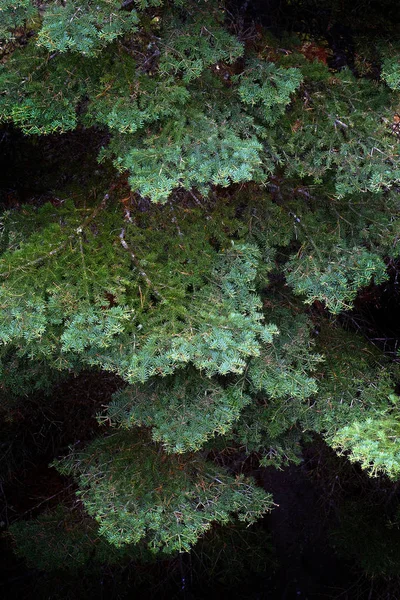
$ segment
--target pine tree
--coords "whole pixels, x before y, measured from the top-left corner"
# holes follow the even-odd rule
[[[316,60],[302,37],[288,36],[279,39],[256,27],[247,39],[227,6],[215,0],[158,0],[55,2],[37,8],[36,2],[0,0],[2,55],[0,70],[0,120],[19,128],[30,137],[93,128],[109,132],[98,159],[116,169],[97,197],[60,189],[60,202],[3,210],[1,217],[0,295],[1,389],[4,415],[35,390],[47,391],[60,378],[89,369],[116,373],[122,386],[98,416],[104,433],[84,447],[54,458],[57,469],[77,481],[79,497],[88,515],[82,528],[97,532],[111,556],[135,545],[165,554],[186,551],[215,523],[227,524],[234,518],[251,523],[273,507],[272,498],[251,479],[231,472],[215,459],[230,447],[256,456],[262,465],[281,466],[301,459],[301,444],[314,433],[374,475],[382,473],[398,479],[400,468],[396,384],[397,370],[381,352],[354,333],[345,330],[337,316],[351,309],[361,288],[388,280],[387,263],[398,256],[400,161],[396,116],[399,105],[398,39],[374,39],[381,78],[352,69],[333,70],[319,46]],[[13,534],[28,557],[33,551],[22,539],[53,519],[53,515],[13,527]],[[84,541],[72,561],[84,563],[90,553]],[[310,2],[295,2],[288,11],[306,10]],[[40,554],[40,565],[52,559]]]

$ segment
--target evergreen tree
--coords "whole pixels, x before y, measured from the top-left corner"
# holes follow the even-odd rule
[[[400,161],[398,120],[400,75],[399,40],[389,27],[384,38],[371,29],[380,77],[360,67],[360,53],[369,57],[362,34],[357,37],[359,64],[336,70],[321,40],[283,34],[280,38],[255,26],[247,36],[230,4],[212,0],[53,1],[40,6],[28,0],[1,0],[0,120],[33,137],[97,127],[109,134],[99,156],[108,179],[91,197],[86,190],[59,189],[57,201],[2,210],[0,235],[0,341],[2,410],[8,420],[27,394],[48,392],[60,378],[89,369],[118,374],[121,388],[97,417],[103,428],[100,437],[53,460],[59,472],[73,477],[87,515],[80,531],[96,531],[101,540],[95,555],[121,556],[135,545],[143,552],[187,552],[213,523],[226,524],[235,518],[250,524],[273,507],[273,499],[253,481],[222,466],[218,459],[232,447],[276,468],[301,458],[301,444],[314,433],[371,473],[398,479],[400,464],[396,386],[397,369],[377,348],[342,327],[339,315],[350,310],[361,288],[388,280],[387,264],[398,257]],[[12,526],[22,554],[32,557],[32,548],[24,539],[60,517],[46,515],[40,520]],[[314,2],[287,2],[287,15],[308,11]],[[83,540],[72,559],[81,565],[93,554]],[[339,18],[333,2],[323,3],[331,19]],[[47,565],[52,557],[39,553],[37,565]]]

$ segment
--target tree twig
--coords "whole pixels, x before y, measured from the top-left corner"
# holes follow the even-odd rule
[[[155,295],[160,299],[162,299],[161,295],[154,286],[146,273],[143,269],[136,255],[126,242],[125,237],[125,231],[124,227],[121,231],[119,236],[122,247],[130,254],[132,261],[137,269],[140,275],[144,280],[149,288],[151,288]]]

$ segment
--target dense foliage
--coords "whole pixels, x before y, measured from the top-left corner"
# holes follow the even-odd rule
[[[76,521],[65,503],[31,521],[15,523],[11,528],[19,553],[35,564],[30,539],[47,530],[56,554],[37,553],[38,568],[62,568],[67,547],[72,563],[83,564],[92,557],[111,562],[132,555],[188,551],[213,524],[236,520],[252,523],[273,507],[273,497],[222,457],[228,455],[256,458],[260,465],[280,467],[301,460],[302,444],[316,434],[372,475],[399,479],[400,447],[396,363],[357,333],[345,329],[341,316],[352,309],[360,290],[386,282],[398,256],[400,163],[399,148],[400,66],[395,26],[383,25],[376,5],[371,2],[369,18],[354,14],[346,3],[323,2],[327,36],[306,34],[304,24],[314,2],[282,2],[280,10],[293,20],[290,34],[256,25],[234,3],[205,0],[54,1],[39,5],[29,0],[1,0],[0,122],[12,124],[30,137],[86,130],[104,131],[104,143],[99,155],[103,177],[78,189],[60,185],[49,202],[10,206],[4,201],[0,232],[0,341],[2,414],[11,424],[31,394],[47,399],[61,379],[89,370],[118,374],[121,387],[96,414],[101,427],[95,439],[52,456],[57,470],[76,481],[78,497],[87,514]],[[339,66],[328,32],[348,20],[354,29],[355,59]],[[72,519],[71,535],[57,541],[54,523]],[[99,536],[101,543],[92,547],[87,538]]]

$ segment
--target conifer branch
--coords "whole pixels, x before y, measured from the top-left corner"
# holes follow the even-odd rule
[[[101,210],[105,209],[109,197],[106,193],[102,201],[77,229],[55,248],[46,254],[13,269],[13,273],[27,269],[27,268],[36,266],[48,259],[54,256],[66,247],[71,240],[75,238],[77,234],[80,235],[87,226],[94,220]],[[11,271],[7,271],[0,273],[0,277],[8,277],[11,273]]]
[[[122,247],[130,254],[132,261],[137,269],[140,276],[143,278],[147,285],[159,299],[163,299],[162,295],[158,291],[154,286],[150,279],[146,273],[143,269],[136,255],[126,242],[125,237],[125,231],[124,227],[121,231],[119,236]]]
[[[40,264],[49,258],[55,255],[59,252],[66,247],[67,243],[75,236],[69,236],[63,243],[58,245],[58,246],[48,253],[38,258],[28,262],[20,266],[13,269],[13,273],[17,272],[36,265]],[[11,273],[11,271],[7,271],[0,273],[0,277],[8,277]]]

